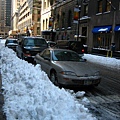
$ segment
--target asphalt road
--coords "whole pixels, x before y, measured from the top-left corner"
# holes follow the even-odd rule
[[[96,87],[94,88],[88,87],[90,88],[81,88],[86,92],[85,96],[89,99],[90,103],[86,105],[86,106],[94,116],[96,116],[98,120],[120,120],[120,71],[118,71],[118,70],[105,67],[91,63],[90,62],[91,66],[98,68],[101,72],[102,79],[100,84]]]

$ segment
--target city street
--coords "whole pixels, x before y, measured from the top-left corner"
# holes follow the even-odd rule
[[[90,63],[91,65],[96,67],[101,71],[102,79],[101,83],[97,87],[93,88],[85,88],[81,90],[83,90],[87,93],[85,95],[90,101],[90,103],[86,105],[88,107],[92,114],[94,114],[98,119],[99,120],[119,120],[120,118],[120,87],[120,72],[118,70],[112,69],[98,65],[91,63]]]
[[[0,120],[120,120],[120,0],[0,0]]]
[[[90,102],[91,103],[84,104],[86,108],[88,108],[90,112],[91,113],[99,120],[119,120],[120,118],[120,92],[119,94],[120,88],[120,74],[119,70],[111,68],[110,68],[97,64],[90,63],[92,68],[92,66],[95,67],[101,71],[102,78],[101,82],[97,87],[93,88],[89,87],[90,88],[82,88],[78,90],[81,91],[85,91],[85,96]],[[2,93],[0,93],[0,105],[1,107],[1,109],[4,102],[4,100],[2,94]],[[2,109],[1,110],[0,113],[0,120],[5,120],[4,116],[2,114]],[[77,98],[77,102],[78,101],[81,99]],[[1,90],[0,92],[2,92]]]

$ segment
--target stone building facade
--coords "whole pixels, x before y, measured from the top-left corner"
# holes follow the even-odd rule
[[[115,43],[117,52],[118,51],[120,51],[120,6],[120,1],[118,0],[74,0],[60,0],[58,3],[58,1],[54,3],[51,7],[52,15],[54,20],[53,23],[54,23],[53,28],[54,29],[56,30],[55,40],[62,40],[67,39],[72,40],[76,40],[76,36],[77,36],[77,40],[79,40],[88,45],[88,50],[91,51],[91,49],[95,48],[98,49],[104,49],[109,50],[110,48],[111,43]],[[76,6],[79,7],[80,11],[79,24],[74,23],[74,9]]]

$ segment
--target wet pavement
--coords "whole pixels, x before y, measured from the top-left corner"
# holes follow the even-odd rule
[[[6,118],[3,112],[3,110],[4,98],[2,94],[2,88],[1,90],[2,84],[2,78],[0,73],[0,120],[6,120]]]

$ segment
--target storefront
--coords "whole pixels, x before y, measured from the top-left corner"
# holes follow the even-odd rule
[[[111,36],[112,26],[100,26],[98,27],[94,27],[92,31],[93,35],[93,48],[106,49],[110,49],[111,42],[111,38],[112,34]]]

